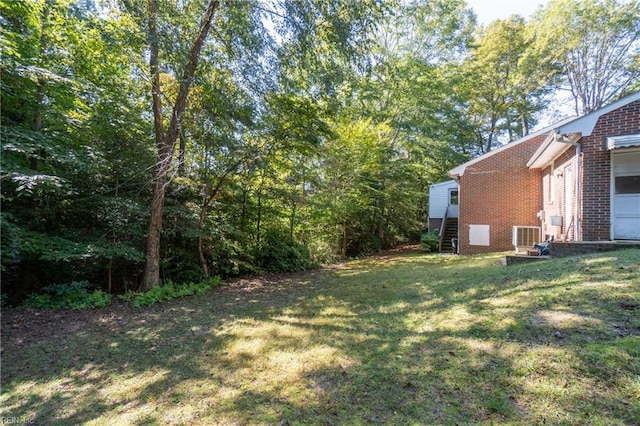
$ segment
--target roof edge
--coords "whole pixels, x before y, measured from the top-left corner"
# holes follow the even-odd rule
[[[553,132],[536,151],[525,165],[530,168],[539,168],[544,165],[540,162],[546,151],[553,148],[556,152],[556,157],[566,150],[569,145],[577,143],[580,138],[590,136],[592,133],[599,118],[604,115],[638,100],[640,100],[640,90],[619,100],[588,114],[579,117],[575,117],[556,124]],[[558,143],[562,143],[566,148],[564,149],[553,146]],[[569,136],[569,141],[557,139]],[[576,140],[575,136],[578,136]]]
[[[498,148],[457,166],[449,171],[448,175],[455,179],[456,179],[463,175],[467,167],[483,160],[503,151],[530,140],[535,137],[541,136],[554,130],[558,124],[557,122],[555,125],[546,127],[523,137],[515,141],[506,144]],[[558,122],[563,123],[564,121]]]
[[[527,163],[527,167],[531,167],[543,154],[546,149],[554,142],[554,135],[577,134],[581,134],[582,137],[590,136],[598,119],[603,115],[636,101],[640,99],[640,90],[590,113],[579,117],[571,117],[557,122],[536,132],[530,134],[513,142],[508,143],[499,148],[489,152],[457,166],[449,171],[448,175],[454,179],[459,179],[464,173],[467,167],[483,160],[493,155],[536,137],[549,132],[549,135],[533,155]]]
[[[584,115],[576,118],[569,122],[562,125],[556,129],[556,132],[561,134],[578,133],[582,133],[583,138],[591,135],[599,118],[603,115],[620,108],[635,101],[640,100],[640,91],[638,91],[603,107]]]
[[[436,183],[429,185],[430,189],[432,187],[439,186],[450,185],[454,183],[458,184],[457,183],[455,180],[456,179],[448,179],[448,180]]]

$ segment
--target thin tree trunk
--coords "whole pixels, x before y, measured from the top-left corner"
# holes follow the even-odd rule
[[[45,82],[43,78],[38,78],[36,90],[36,102],[34,115],[33,120],[32,130],[37,133],[42,133],[43,113],[43,105],[45,94]],[[39,160],[40,150],[37,150],[30,158],[30,168],[35,171],[38,171],[39,167]]]
[[[147,238],[145,274],[142,287],[143,291],[159,285],[160,279],[160,252],[159,248],[165,190],[166,174],[162,171],[163,165],[166,161],[162,154],[165,141],[163,120],[161,91],[159,69],[158,64],[159,48],[157,28],[157,2],[153,0],[148,0],[148,23],[150,54],[149,64],[150,68],[152,88],[152,106],[154,118],[154,127],[156,147],[159,159],[155,165],[153,194],[150,207],[150,220]]]
[[[155,185],[151,202],[150,221],[147,238],[146,255],[146,264],[145,273],[142,290],[144,291],[157,286],[160,284],[160,240],[165,192],[165,185],[167,181],[167,173],[159,173],[155,180]]]
[[[205,255],[204,257],[203,240],[202,236],[198,236],[198,253],[200,262],[204,277],[207,279],[210,277],[210,273],[207,261]]]
[[[186,140],[183,129],[180,129],[179,135],[179,139],[180,143],[179,142],[178,163],[178,176],[185,176],[185,164]]]
[[[149,63],[152,80],[152,92],[155,136],[157,152],[157,161],[154,173],[154,182],[153,193],[150,208],[150,219],[147,237],[146,258],[146,265],[142,288],[146,290],[160,285],[160,238],[162,227],[162,219],[166,189],[174,151],[180,128],[179,124],[186,105],[186,101],[192,80],[198,65],[201,49],[209,31],[215,12],[219,5],[219,0],[211,0],[201,20],[198,33],[192,45],[187,62],[180,83],[179,91],[172,111],[168,131],[164,131],[161,100],[161,93],[158,62],[159,52],[159,47],[157,27],[157,0],[148,0],[148,23],[150,55]]]
[[[107,265],[108,271],[108,293],[111,294],[112,292],[112,280],[113,262],[113,258],[109,258],[108,267]]]
[[[527,106],[528,104],[525,94],[522,97],[523,108],[522,113],[522,127],[523,125],[522,133],[522,137],[529,135],[529,121],[527,112],[528,110]]]
[[[240,229],[240,233],[244,235],[245,231],[246,224],[247,206],[247,199],[248,191],[247,189],[243,187],[242,192],[242,207],[241,212]]]
[[[259,245],[261,238],[261,223],[262,209],[261,211],[262,203],[262,190],[260,189],[258,193],[257,212],[257,227],[256,231],[257,235],[257,242]]]
[[[108,293],[111,294],[112,292],[113,270],[113,257],[109,257],[107,268],[108,276]],[[119,178],[116,173],[115,180],[114,196],[117,198],[119,194]],[[112,231],[112,243],[115,248],[116,242],[116,234],[114,228]]]
[[[341,250],[341,255],[342,259],[346,259],[347,247],[348,243],[347,242],[347,226],[346,224],[342,224],[342,233]]]
[[[292,206],[290,218],[290,238],[293,239],[294,237],[294,232],[296,215],[297,205],[295,198],[292,202]]]

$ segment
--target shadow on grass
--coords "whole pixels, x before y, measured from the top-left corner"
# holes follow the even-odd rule
[[[489,422],[626,424],[640,417],[638,389],[640,347],[638,250],[617,253],[604,262],[592,257],[554,260],[540,264],[505,268],[497,265],[497,256],[453,257],[419,254],[366,259],[252,289],[219,289],[203,297],[185,299],[148,309],[87,312],[82,326],[73,333],[53,333],[27,345],[12,344],[20,338],[3,332],[2,415],[31,419],[41,423],[75,424],[96,421],[110,423],[180,423],[194,420],[221,423],[282,424],[468,423]]]

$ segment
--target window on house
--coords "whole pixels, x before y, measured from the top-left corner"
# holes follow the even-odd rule
[[[640,194],[640,176],[616,176],[615,179],[615,194]]]
[[[449,205],[457,205],[459,204],[458,197],[458,190],[450,190],[449,195]]]

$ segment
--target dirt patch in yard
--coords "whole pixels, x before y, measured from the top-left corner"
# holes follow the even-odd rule
[[[97,328],[104,331],[106,326],[115,332],[124,325],[142,324],[158,320],[167,312],[189,305],[198,305],[194,301],[204,296],[191,296],[180,300],[157,304],[151,307],[135,308],[128,303],[114,298],[112,304],[105,308],[89,310],[46,310],[14,308],[3,309],[0,319],[2,348],[17,348],[48,340],[63,340],[67,336]],[[346,264],[340,263],[316,270],[230,279],[207,295],[207,303],[218,312],[227,311],[256,299],[266,302],[270,299],[281,300],[286,290],[295,288],[298,295],[303,291],[314,291],[319,287],[310,280],[321,271],[344,268]],[[373,261],[381,259],[419,252],[420,245],[402,245],[379,253],[370,257]]]
[[[89,310],[43,310],[28,308],[12,308],[3,310],[1,318],[1,331],[2,347],[20,347],[51,339],[59,340],[82,331],[90,331],[94,328],[117,328],[124,324],[130,325],[151,322],[163,316],[167,311],[171,311],[181,306],[194,304],[195,299],[205,297],[219,311],[231,305],[237,306],[247,300],[259,298],[266,301],[270,298],[278,298],[280,293],[285,290],[286,284],[306,276],[311,277],[319,271],[306,271],[289,274],[273,274],[265,276],[229,280],[223,285],[214,289],[205,296],[192,296],[147,307],[135,308],[128,303],[114,298],[112,303],[104,308]]]

